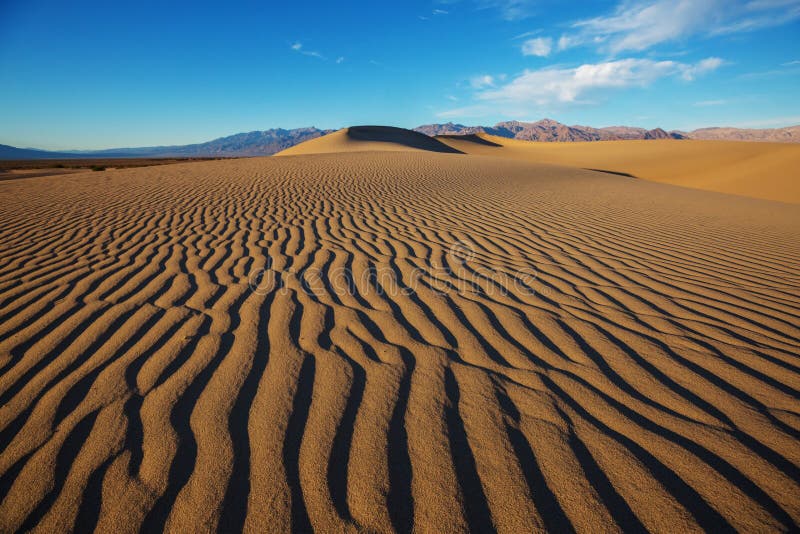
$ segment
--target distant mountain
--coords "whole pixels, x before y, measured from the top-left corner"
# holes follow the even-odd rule
[[[795,143],[800,142],[800,126],[792,126],[790,127],[771,129],[741,129],[728,127],[706,128],[698,129],[689,133],[689,137],[693,139],[718,140],[728,140],[751,141]]]
[[[313,127],[292,129],[274,129],[241,133],[216,139],[208,142],[188,145],[106,149],[105,150],[54,152],[30,149],[21,149],[0,144],[0,159],[55,159],[100,157],[104,158],[153,157],[234,157],[270,155],[300,143],[332,132],[334,130],[323,130]]]
[[[72,154],[68,153],[53,152],[35,149],[23,148],[19,148],[7,145],[0,145],[0,160],[31,159],[66,158],[76,157]]]
[[[82,158],[90,154],[105,157],[237,157],[270,155],[297,144],[332,132],[334,130],[323,130],[313,127],[286,130],[281,128],[236,134],[202,143],[185,145],[111,149],[98,151],[81,152]]]
[[[573,142],[630,139],[665,139],[669,138],[680,139],[685,136],[676,132],[667,132],[659,128],[652,130],[622,126],[616,126],[604,128],[596,128],[578,125],[568,126],[551,119],[544,119],[534,122],[526,122],[514,121],[500,122],[493,126],[466,126],[454,123],[422,125],[414,130],[431,135],[443,135],[485,133],[513,139],[553,142]]]
[[[419,126],[413,129],[416,131],[430,136],[443,135],[463,135],[488,132],[486,127],[477,126],[471,127],[451,122],[441,124],[431,124]]]
[[[611,126],[600,129],[605,135],[609,135],[619,139],[643,139],[648,131],[647,129],[638,127],[622,126]]]
[[[462,135],[484,133],[514,139],[553,142],[574,142],[637,139],[687,139],[754,141],[800,143],[800,126],[770,129],[704,128],[689,132],[675,131],[666,131],[660,128],[649,130],[637,127],[615,126],[599,128],[577,125],[568,126],[551,119],[543,119],[535,122],[508,121],[498,123],[493,126],[467,126],[451,122],[440,124],[430,124],[419,126],[413,130],[432,136],[441,135]],[[186,145],[123,148],[89,151],[65,151],[57,152],[0,145],[0,160],[23,159],[111,158],[182,157],[238,157],[270,155],[308,140],[325,135],[334,131],[308,127],[287,130],[281,128],[237,134],[202,143]]]
[[[568,126],[551,119],[544,119],[534,122],[507,121],[492,126],[467,126],[451,122],[440,124],[427,124],[414,129],[429,135],[461,135],[483,133],[516,139],[557,142],[593,141],[631,139],[686,139],[719,140],[754,141],[796,143],[800,143],[800,126],[771,129],[742,129],[725,127],[696,129],[690,132],[676,131],[666,131],[660,128],[649,130],[643,128],[624,126],[615,126],[599,128],[578,125]]]

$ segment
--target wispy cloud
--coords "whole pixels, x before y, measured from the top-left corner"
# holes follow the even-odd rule
[[[618,6],[613,14],[576,22],[573,27],[579,30],[577,34],[565,36],[564,48],[577,44],[596,43],[611,53],[617,53],[628,50],[640,51],[660,43],[679,39],[696,32],[718,16],[716,6],[718,0],[659,0],[655,1],[624,2]]]
[[[561,51],[576,45],[579,44],[580,40],[574,37],[571,37],[567,35],[563,35],[558,39],[557,46],[558,50]]]
[[[473,77],[470,80],[470,84],[473,88],[478,89],[482,89],[488,87],[493,87],[495,84],[495,78],[491,75],[486,74]]]
[[[499,11],[503,19],[510,21],[524,19],[533,15],[537,0],[479,0],[477,1],[485,7],[496,9]]]
[[[646,59],[625,59],[594,64],[585,64],[575,68],[563,68],[551,67],[535,70],[527,70],[504,85],[480,89],[476,95],[476,99],[502,106],[512,105],[518,107],[576,103],[585,97],[599,90],[620,89],[631,87],[644,87],[661,78],[678,77],[688,80],[717,68],[724,63],[718,58],[707,58],[697,63],[691,64],[672,61],[657,61]]]
[[[465,4],[470,6],[474,9],[491,11],[499,15],[503,20],[510,21],[522,20],[530,17],[534,15],[536,6],[541,3],[541,0],[436,0],[437,3],[444,6],[454,6],[458,4]]]
[[[584,45],[596,46],[605,52],[616,54],[626,51],[641,51],[663,43],[679,41],[697,35],[718,35],[750,31],[784,24],[800,18],[800,0],[622,0],[610,14],[579,21],[573,24],[574,31],[566,33],[559,38],[558,49],[562,50],[573,46]]]
[[[444,9],[436,8],[431,11],[429,15],[418,15],[418,19],[425,21],[429,20],[433,17],[448,15],[449,11]]]
[[[678,63],[680,66],[679,70],[682,78],[689,81],[700,75],[713,71],[725,64],[725,63],[721,58],[711,57],[702,60],[694,64],[686,64]]]
[[[731,18],[726,18],[726,23],[712,30],[715,33],[721,34],[751,31],[778,26],[800,19],[800,0],[751,0],[746,2],[738,2],[742,5],[737,12],[735,3]],[[727,3],[723,3],[725,7],[729,7]]]
[[[525,41],[522,46],[522,55],[531,56],[545,57],[549,55],[552,49],[552,39],[548,37],[539,37],[531,39]]]
[[[336,58],[335,62],[336,64],[340,64],[344,62],[346,57],[340,56]]]
[[[291,45],[291,49],[295,51],[304,55],[313,57],[324,60],[327,58],[318,51],[308,50],[304,49],[302,42],[296,42]]]
[[[758,71],[743,73],[737,76],[740,79],[746,80],[753,79],[758,79],[795,75],[800,71],[800,61],[791,61],[780,64],[780,68],[776,68]]]
[[[514,36],[510,39],[512,40],[516,40],[521,39],[535,35],[541,34],[543,30],[539,29],[538,30],[528,31],[522,33]]]

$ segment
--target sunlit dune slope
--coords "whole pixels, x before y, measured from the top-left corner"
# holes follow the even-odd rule
[[[794,205],[690,189],[566,167],[417,150],[344,153],[202,162],[0,182],[0,531],[77,532],[540,532],[792,532],[800,520],[800,222]]]
[[[667,140],[639,140],[572,143],[550,143],[515,140],[483,134],[470,136],[438,136],[441,141],[465,153],[505,157],[529,161],[603,170],[627,174],[643,179],[689,187],[793,203],[800,203],[800,145],[784,143],[749,143],[729,141]]]
[[[434,152],[453,153],[459,153],[459,151],[436,139],[414,131],[400,128],[383,126],[354,126],[293,146],[274,155],[279,156],[325,153],[381,150],[396,151],[421,150]]]

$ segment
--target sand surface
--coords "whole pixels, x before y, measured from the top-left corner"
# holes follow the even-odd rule
[[[790,531],[800,522],[800,210],[794,205],[678,187],[605,173],[492,157],[398,149],[182,164],[4,181],[0,191],[0,531],[196,532],[223,531],[411,532],[654,531]]]
[[[487,155],[622,173],[642,179],[700,189],[800,204],[800,144],[778,143],[752,143],[732,141],[670,140],[639,140],[563,143],[535,142],[508,139],[484,134],[468,136],[438,136],[440,141],[465,153]]]

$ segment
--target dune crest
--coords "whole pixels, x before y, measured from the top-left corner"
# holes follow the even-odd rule
[[[419,150],[425,151],[460,154],[461,151],[425,134],[401,128],[382,126],[354,126],[293,146],[274,155],[279,156],[362,151],[415,151]]]

